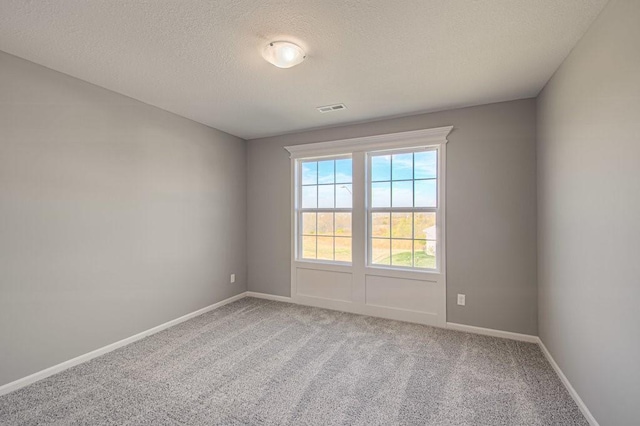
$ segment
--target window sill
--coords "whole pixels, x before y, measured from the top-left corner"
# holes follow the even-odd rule
[[[346,262],[324,261],[312,260],[304,259],[296,259],[294,262],[294,266],[298,268],[320,270],[330,271],[351,273],[353,268],[352,263]]]
[[[444,274],[440,271],[433,269],[427,269],[423,270],[410,268],[379,266],[365,266],[365,275],[367,275],[411,279],[425,281],[431,281],[435,282],[440,280]]]

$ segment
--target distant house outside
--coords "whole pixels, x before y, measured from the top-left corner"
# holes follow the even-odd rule
[[[436,226],[434,225],[423,230],[426,236],[427,240],[424,250],[425,253],[431,256],[435,256],[436,252]]]

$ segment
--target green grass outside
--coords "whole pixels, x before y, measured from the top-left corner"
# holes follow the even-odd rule
[[[385,258],[375,263],[378,264],[389,265],[391,259],[391,265],[396,266],[411,266],[411,252],[405,252],[401,253],[398,253],[390,257]],[[436,265],[436,261],[435,257],[427,254],[421,251],[417,251],[415,254],[415,267],[428,268],[435,269]]]
[[[333,260],[333,253],[334,247],[331,240],[323,240],[323,243],[318,242],[317,247],[317,252],[316,254],[315,240],[313,247],[304,247],[303,252],[303,258],[325,260]],[[374,264],[379,265],[406,266],[411,268],[411,250],[405,252],[397,253],[392,256],[379,259],[374,259]],[[436,265],[436,261],[435,257],[427,254],[420,250],[415,252],[415,267],[431,269],[435,269]],[[335,260],[351,262],[351,247],[336,245],[335,250]]]

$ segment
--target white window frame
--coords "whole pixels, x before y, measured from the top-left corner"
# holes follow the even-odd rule
[[[301,204],[302,202],[302,192],[303,186],[301,181],[302,171],[302,163],[307,162],[329,160],[351,159],[353,161],[351,154],[333,155],[318,157],[301,158],[295,160],[295,174],[294,189],[296,193],[294,200],[295,222],[294,231],[295,257],[296,261],[305,262],[310,262],[322,264],[351,265],[353,260],[353,235],[351,236],[352,244],[352,262],[323,259],[313,259],[303,258],[302,253],[302,245],[301,241],[303,236],[302,217],[303,213],[351,213],[353,222],[353,189],[352,192],[352,208],[336,208],[336,193],[334,190],[334,208],[303,208]],[[334,217],[334,259],[335,257],[335,215]],[[353,185],[353,170],[352,173],[352,182],[349,184]],[[317,256],[317,241],[316,243],[316,258]]]
[[[443,228],[440,224],[442,215],[441,202],[445,200],[441,195],[440,181],[442,172],[441,169],[442,165],[440,159],[443,154],[442,144],[433,146],[424,146],[387,150],[368,151],[366,157],[366,211],[367,231],[365,236],[367,247],[367,257],[366,264],[368,268],[374,268],[405,270],[412,271],[439,272],[441,268],[440,265],[440,260],[442,256],[440,239],[443,233]],[[438,161],[436,179],[436,207],[392,207],[393,193],[390,196],[390,207],[373,207],[371,202],[372,196],[371,192],[372,184],[372,170],[371,163],[373,155],[389,155],[420,152],[423,151],[436,151]],[[436,214],[436,263],[435,268],[424,268],[412,266],[390,265],[373,264],[372,259],[372,213],[397,213],[395,212],[412,213],[428,212]],[[412,236],[411,240],[413,246],[415,239],[414,230],[412,226]],[[390,234],[389,239],[392,245],[393,238]],[[390,185],[392,188],[392,181],[390,176]],[[415,178],[410,181],[414,182]]]
[[[342,140],[287,146],[291,160],[290,176],[291,188],[291,296],[292,302],[318,307],[446,327],[446,151],[447,137],[454,126],[436,128]],[[367,152],[377,151],[421,148],[438,148],[438,203],[439,215],[436,225],[438,260],[437,269],[392,267],[385,265],[370,266],[368,261],[367,178]],[[298,160],[334,156],[351,155],[352,162],[352,264],[342,264],[298,259],[297,244],[297,233],[298,217],[296,209],[298,198]],[[428,301],[428,311],[417,311],[410,308],[380,306],[368,300],[367,280],[387,281],[390,286],[388,291],[393,292],[393,279],[405,286],[402,297],[406,299],[412,280],[423,283],[430,288],[434,298]],[[319,277],[324,273],[342,282],[338,287],[329,281],[326,286],[319,286],[319,280],[308,281],[311,276]],[[350,294],[344,293],[347,279]],[[421,283],[417,288],[424,288]]]
[[[291,258],[292,264],[296,262],[313,263],[324,263],[337,266],[350,266],[362,262],[365,269],[389,269],[420,274],[443,274],[446,270],[446,214],[446,151],[447,137],[454,126],[443,127],[341,140],[286,146],[293,163],[291,170],[291,209],[292,213],[291,228],[292,235],[291,250]],[[438,149],[436,246],[437,260],[437,269],[420,268],[384,265],[370,265],[370,227],[368,217],[370,190],[368,183],[369,176],[368,153],[375,151],[414,151],[419,148]],[[299,219],[298,204],[301,200],[299,179],[301,174],[298,169],[302,160],[318,160],[337,156],[352,157],[352,259],[352,263],[307,259],[302,259],[299,253]],[[359,223],[367,225],[360,233],[357,228]],[[355,164],[362,159],[366,164]]]

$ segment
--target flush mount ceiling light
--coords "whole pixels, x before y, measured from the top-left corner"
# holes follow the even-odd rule
[[[290,68],[302,62],[306,56],[304,51],[297,45],[293,43],[285,41],[276,41],[268,44],[263,51],[263,58],[275,66],[281,68]]]

